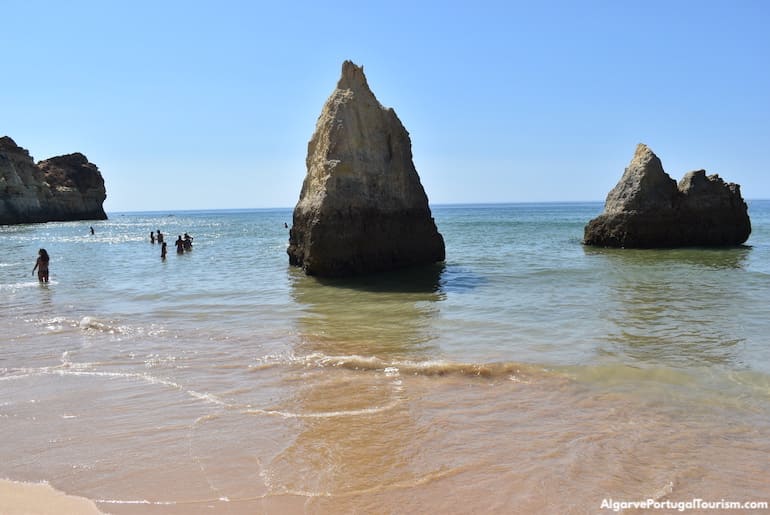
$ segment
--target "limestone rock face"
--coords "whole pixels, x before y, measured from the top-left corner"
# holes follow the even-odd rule
[[[368,85],[362,68],[346,60],[336,88],[324,105],[308,147],[306,162],[307,172],[294,213],[288,249],[290,264],[303,267],[307,274],[322,276],[347,276],[444,261],[445,256],[444,242],[433,220],[426,195],[412,161],[411,142],[408,133],[393,110],[380,105]]]
[[[18,146],[10,137],[5,136],[0,139],[0,224],[14,224],[59,221],[101,219],[107,218],[103,208],[106,193],[103,178],[95,165],[89,162],[85,156],[79,153],[56,157],[35,164],[28,151]]]
[[[688,172],[678,184],[666,174],[659,159],[647,146],[639,144],[630,165],[626,169],[620,181],[609,193],[606,200],[604,212],[586,225],[584,233],[584,244],[598,246],[648,248],[653,247],[708,246],[740,245],[748,239],[751,229],[747,206],[741,195],[739,185],[725,182],[716,174],[708,176],[704,170]]]

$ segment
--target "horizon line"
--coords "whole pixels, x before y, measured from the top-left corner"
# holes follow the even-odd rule
[[[429,207],[485,207],[515,205],[570,204],[589,204],[604,203],[606,200],[553,200],[549,201],[511,201],[489,202],[453,202],[429,204]],[[287,206],[275,206],[273,207],[248,207],[226,208],[221,207],[211,208],[184,208],[166,209],[114,210],[106,211],[107,213],[124,214],[144,213],[149,214],[189,212],[224,211],[236,212],[237,211],[250,211],[293,210],[295,207]],[[768,201],[770,198],[754,198],[750,199],[745,199],[745,202],[762,201]]]
[[[577,200],[563,201],[555,200],[553,201],[511,201],[489,202],[458,202],[429,204],[429,207],[454,207],[487,206],[522,205],[551,204],[581,204],[604,203],[604,200]],[[128,210],[111,210],[105,212],[118,214],[129,213],[155,213],[178,212],[226,211],[252,211],[289,210],[293,210],[294,206],[276,206],[272,207],[247,207],[225,208],[220,207],[216,208],[191,208],[160,210],[156,209]]]

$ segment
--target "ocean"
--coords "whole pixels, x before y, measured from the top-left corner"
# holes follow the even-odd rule
[[[584,225],[602,211],[602,203],[565,203],[432,206],[433,215],[447,245],[444,264],[356,279],[331,280],[308,277],[288,263],[286,251],[292,209],[111,213],[108,220],[0,227],[0,475],[11,492],[44,481],[58,492],[89,499],[105,514],[270,513],[609,513],[642,501],[675,513],[680,503],[770,502],[770,201],[750,201],[752,235],[743,247],[646,250],[588,248],[581,244]],[[50,253],[51,283],[41,286],[31,271],[41,246]],[[193,251],[176,254],[173,241],[185,231],[194,237]],[[169,247],[165,261],[148,234],[163,232]]]

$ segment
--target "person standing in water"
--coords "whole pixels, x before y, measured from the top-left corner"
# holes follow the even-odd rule
[[[150,231],[150,240],[152,244],[155,244],[155,235],[153,231]]]
[[[179,235],[178,238],[175,243],[177,248],[177,253],[180,254],[184,253],[184,242],[181,235]]]
[[[94,228],[91,225],[90,227],[90,234],[93,235],[95,234]]]
[[[165,260],[166,258],[167,250],[167,246],[166,242],[163,242],[161,245],[161,256],[162,260]]]
[[[38,273],[38,278],[40,283],[49,283],[49,265],[50,257],[45,249],[41,248],[39,251],[39,256],[36,261],[36,263],[32,271],[33,276],[36,269]]]

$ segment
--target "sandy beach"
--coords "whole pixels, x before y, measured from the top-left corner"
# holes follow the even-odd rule
[[[60,515],[64,514],[79,515],[102,514],[91,500],[80,497],[72,496],[56,490],[46,483],[23,483],[0,479],[0,512],[4,515]]]

